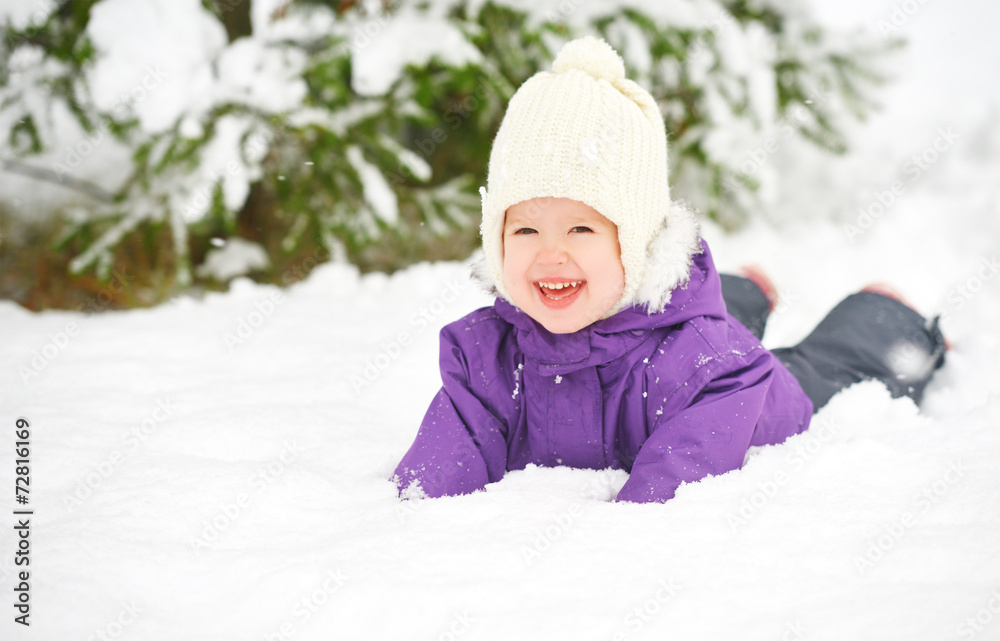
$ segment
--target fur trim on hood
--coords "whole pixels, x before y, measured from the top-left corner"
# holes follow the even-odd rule
[[[701,252],[701,235],[697,215],[682,201],[673,201],[663,224],[651,241],[647,249],[643,275],[633,301],[625,301],[610,310],[606,318],[631,305],[645,307],[649,314],[661,312],[670,301],[673,290],[686,284],[689,279],[693,256]],[[491,296],[501,296],[480,249],[471,262],[471,277]]]

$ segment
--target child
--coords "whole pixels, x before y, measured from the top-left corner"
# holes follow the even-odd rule
[[[943,363],[944,345],[940,330],[894,296],[867,290],[844,299],[797,347],[768,351],[759,340],[774,299],[773,288],[760,272],[720,277],[692,212],[668,200],[667,143],[661,114],[650,94],[626,78],[622,60],[606,42],[589,36],[566,44],[549,72],[540,72],[525,82],[512,98],[491,150],[481,230],[485,258],[476,275],[498,298],[493,306],[477,310],[441,330],[440,365],[443,383],[393,478],[403,498],[471,493],[526,465],[625,469],[630,475],[616,499],[635,502],[667,501],[681,484],[740,468],[749,446],[778,443],[807,429],[813,412],[844,386],[872,377],[884,382],[894,395],[919,399],[933,371]]]

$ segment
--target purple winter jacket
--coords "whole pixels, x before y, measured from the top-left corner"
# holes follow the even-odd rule
[[[444,385],[434,398],[414,441],[392,477],[403,497],[423,494],[430,497],[471,493],[528,464],[598,469],[624,469],[631,474],[616,499],[634,502],[663,502],[673,497],[679,485],[740,468],[749,445],[775,444],[807,429],[814,408],[795,378],[747,329],[725,311],[719,278],[706,243],[702,242],[702,252],[693,256],[689,282],[674,291],[663,312],[648,314],[646,309],[632,305],[573,334],[553,335],[502,297],[441,330],[440,368]]]

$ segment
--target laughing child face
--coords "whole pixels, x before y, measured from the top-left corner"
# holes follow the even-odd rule
[[[619,299],[624,288],[624,275],[616,225],[588,205],[571,199],[546,197],[524,201],[507,208],[503,230],[503,272],[504,284],[514,304],[552,333],[561,334],[576,332],[604,316]]]

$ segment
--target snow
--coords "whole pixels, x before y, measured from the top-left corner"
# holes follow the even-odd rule
[[[237,103],[253,105],[268,113],[280,113],[300,106],[308,89],[300,74],[307,64],[306,56],[301,50],[285,47],[270,47],[260,38],[239,38],[223,51],[219,58],[219,77],[225,81],[219,87],[217,102],[230,101]]]
[[[757,262],[771,275],[782,297],[764,339],[769,347],[797,342],[841,297],[873,281],[890,282],[927,313],[943,313],[942,327],[953,346],[919,409],[874,383],[857,385],[831,400],[808,431],[778,446],[754,449],[741,470],[684,487],[662,506],[610,503],[626,478],[624,472],[527,468],[471,496],[399,502],[388,478],[408,446],[439,383],[437,329],[489,300],[468,279],[468,263],[419,264],[394,275],[366,274],[344,264],[326,264],[285,290],[236,278],[227,292],[180,298],[156,309],[86,315],[68,312],[32,313],[0,301],[0,425],[5,426],[0,471],[12,479],[14,420],[27,416],[32,427],[31,631],[16,626],[10,606],[0,625],[2,639],[54,638],[219,639],[690,639],[1000,639],[1000,476],[1000,338],[995,329],[1000,312],[1000,136],[997,131],[1000,85],[977,70],[1000,51],[994,40],[977,38],[985,23],[968,2],[924,3],[906,27],[918,59],[935,53],[950,64],[906,67],[882,114],[856,131],[857,151],[837,160],[815,155],[804,174],[824,178],[787,186],[780,218],[799,206],[797,220],[779,231],[761,220],[736,235],[710,225],[705,230],[721,269]],[[877,217],[872,207],[914,156],[932,148],[939,128],[950,125],[960,136],[919,172]],[[0,532],[0,589],[10,600],[15,584],[13,514]],[[839,3],[863,15],[889,15],[892,3]],[[974,93],[959,94],[948,69],[976,79]],[[835,206],[844,212],[831,220],[809,212]],[[95,293],[93,308],[105,308],[108,291]]]
[[[488,300],[466,280],[467,264],[418,265],[394,276],[365,275],[343,265],[323,265],[301,284],[283,290],[238,279],[229,293],[177,301],[157,309],[84,316],[68,313],[29,314],[8,303],[1,304],[3,388],[14,394],[0,418],[8,426],[21,414],[33,422],[33,624],[45,638],[85,637],[122,619],[130,636],[143,639],[330,638],[441,638],[453,627],[468,639],[631,638],[778,638],[794,629],[804,638],[951,639],[965,619],[986,607],[1000,575],[1000,485],[994,467],[1000,452],[1000,375],[995,368],[1000,348],[992,327],[1000,307],[995,279],[950,314],[947,331],[955,349],[932,385],[922,412],[875,384],[859,385],[840,395],[817,416],[813,429],[779,446],[755,450],[742,470],[683,488],[667,505],[609,504],[626,477],[623,472],[530,468],[469,496],[401,504],[387,479],[407,446],[436,387],[437,328]],[[917,272],[901,282],[923,304],[940,310],[974,264],[955,259],[979,233],[965,221],[956,221],[954,234],[941,236],[951,269],[920,269],[925,244],[869,241],[851,253],[836,226],[782,233],[757,229],[732,238],[713,230],[715,255],[734,257],[751,250],[798,299],[773,320],[776,335],[806,332],[831,299],[898,260]],[[906,216],[879,222],[893,228],[940,217],[930,184],[906,199]],[[816,245],[833,246],[836,270],[814,257]],[[13,586],[9,554],[0,563],[6,591]],[[2,550],[14,549],[11,528],[0,533]],[[12,447],[3,448],[1,466],[12,470]],[[957,194],[954,210],[968,209],[968,195]],[[368,376],[356,392],[350,376]]]
[[[201,119],[214,107],[229,102],[247,105],[267,113],[280,113],[300,105],[307,89],[301,75],[306,63],[305,54],[296,48],[270,45],[271,30],[263,29],[261,33],[229,43],[222,23],[197,0],[155,0],[139,3],[122,0],[105,0],[95,6],[86,30],[99,54],[89,72],[95,104],[108,113],[123,104],[136,115],[144,132],[155,133],[168,129],[184,117]]]
[[[345,156],[355,170],[362,184],[362,190],[375,215],[387,223],[392,224],[397,223],[399,215],[398,201],[395,193],[379,168],[367,161],[364,157],[360,148],[354,145],[349,145],[346,150]]]
[[[307,89],[301,75],[307,59],[301,50],[276,42],[294,27],[298,36],[315,32],[322,20],[306,23],[301,17],[268,23],[255,2],[254,20],[261,25],[260,33],[228,43],[222,23],[197,0],[133,2],[126,0],[104,0],[94,6],[86,31],[95,49],[93,64],[87,66],[84,87],[91,93],[96,109],[123,122],[135,117],[143,135],[162,134],[176,125],[184,136],[195,138],[204,134],[201,123],[211,110],[232,101],[262,115],[281,113],[300,106]],[[16,96],[0,115],[0,129],[9,129],[11,123],[32,113],[47,151],[32,158],[31,163],[93,182],[111,193],[119,188],[130,173],[130,149],[99,128],[95,135],[84,132],[63,101],[44,98],[44,92],[28,90],[23,98]],[[208,209],[212,189],[220,182],[227,210],[238,211],[258,174],[263,152],[245,162],[240,157],[239,135],[246,133],[250,119],[231,116],[220,119],[218,136],[203,150],[200,171],[190,176],[165,175],[153,198],[158,203],[137,205],[130,220],[160,216],[164,199],[172,203],[189,222],[200,219]],[[80,193],[54,185],[39,191],[37,181],[8,174],[0,186],[0,197],[17,219],[29,220],[41,212],[51,212],[82,201]],[[36,0],[0,9],[0,19],[7,18],[14,24],[40,21],[56,3],[46,0]],[[15,86],[42,86],[60,71],[58,64],[49,60],[46,65],[25,65]],[[85,199],[81,212],[94,210],[93,202]]]
[[[352,88],[362,96],[375,96],[387,93],[408,65],[425,65],[433,59],[458,67],[482,61],[482,54],[466,38],[459,29],[445,19],[442,6],[438,3],[430,7],[431,11],[425,12],[411,5],[402,5],[396,13],[388,16],[383,14],[353,21],[350,27],[349,46],[352,52]]]
[[[35,26],[43,24],[48,17],[58,8],[58,4],[53,0],[24,0],[15,3],[10,2],[0,5],[0,23],[8,23],[16,29],[23,29],[28,26]]]
[[[616,0],[611,7],[607,2],[598,2],[591,0],[501,0],[498,4],[526,13],[528,18],[534,26],[546,21],[564,22],[578,28],[591,26],[595,20],[606,17],[619,8],[640,11],[659,21],[668,22],[680,28],[698,29],[703,28],[719,18],[721,7],[716,1],[660,0],[654,3],[643,0]],[[474,0],[468,3],[471,12],[477,12],[486,4],[486,0]],[[437,0],[441,4],[446,6],[456,4],[455,0]]]
[[[172,177],[172,187],[168,196],[171,202],[171,210],[182,214],[185,220],[193,222],[203,218],[212,206],[213,192],[217,185],[221,186],[222,200],[228,211],[238,211],[249,193],[251,182],[259,179],[261,173],[259,161],[267,141],[265,136],[253,139],[255,153],[250,163],[245,162],[243,141],[254,125],[250,118],[240,115],[224,115],[217,120],[213,139],[197,152],[201,158],[196,170],[189,174]]]
[[[252,271],[266,268],[270,262],[264,248],[258,244],[238,237],[221,242],[221,246],[209,251],[203,263],[199,268],[199,274],[211,277],[220,282],[226,282],[237,276],[242,276]]]
[[[89,72],[94,101],[99,109],[110,112],[124,100],[130,105],[144,130],[154,132],[168,129],[182,114],[190,112],[203,113],[211,108],[214,85],[212,61],[226,46],[226,35],[222,24],[196,0],[154,0],[138,3],[127,0],[104,0],[93,8],[87,31],[99,55]]]
[[[228,44],[223,25],[196,0],[133,2],[126,0],[105,0],[95,6],[87,31],[98,53],[94,65],[89,68],[90,82],[97,108],[112,113],[122,105],[134,112],[145,132],[155,133],[168,129],[183,117],[201,117],[216,105],[229,101],[250,105],[268,113],[279,113],[299,105],[306,90],[300,75],[306,61],[303,53],[293,48],[269,47],[265,39],[268,32]]]

